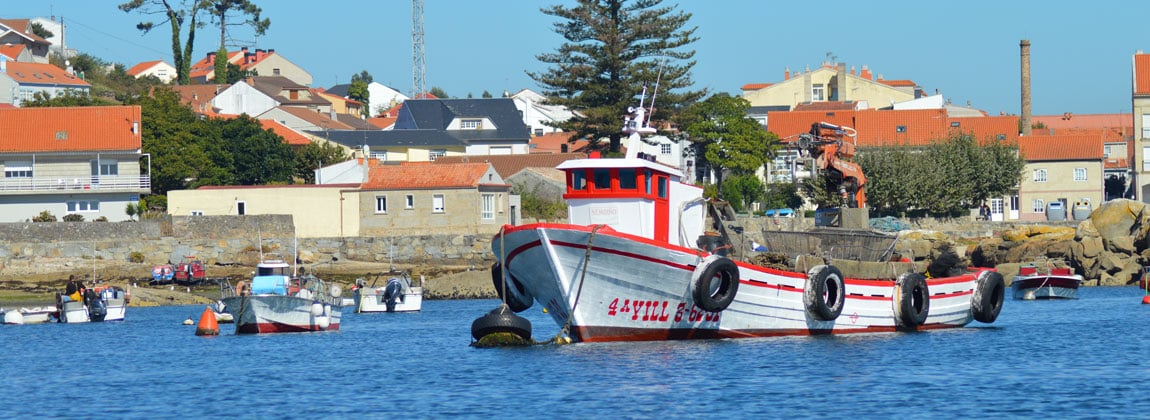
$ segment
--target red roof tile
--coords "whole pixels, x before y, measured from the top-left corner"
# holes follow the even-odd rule
[[[1129,169],[1128,159],[1123,158],[1108,158],[1104,160],[1104,169]]]
[[[1052,161],[1085,160],[1102,161],[1104,153],[1102,140],[1094,136],[1082,136],[1066,135],[1064,136],[1037,136],[1021,137],[1019,142],[1021,154],[1028,161]]]
[[[0,45],[0,53],[7,57],[11,60],[16,60],[21,52],[27,47],[23,44],[6,44],[4,45]]]
[[[746,91],[757,90],[769,87],[773,85],[773,83],[749,83],[742,86],[741,90]]]
[[[822,122],[854,128],[857,132],[856,143],[859,147],[873,147],[892,145],[923,146],[935,141],[947,139],[951,133],[957,131],[964,134],[970,134],[980,141],[993,140],[1014,142],[1017,138],[1017,116],[985,117],[966,117],[948,118],[944,109],[909,110],[851,110],[797,111],[784,112],[778,111],[770,113],[768,130],[787,142],[797,139],[798,135],[809,132],[812,124]]]
[[[140,124],[141,120],[141,108],[137,106],[102,106],[90,107],[0,108],[0,121],[4,122],[0,135],[0,152],[46,152],[136,150],[141,148]]]
[[[459,163],[455,164],[411,164],[393,165],[387,164],[371,166],[369,170],[369,180],[360,187],[365,190],[398,190],[421,189],[449,189],[476,188],[482,184],[481,178],[491,165],[487,163]]]
[[[258,120],[263,128],[271,130],[285,139],[285,143],[294,146],[304,146],[311,143],[310,139],[300,133],[273,120],[267,119]]]
[[[1133,58],[1133,83],[1134,81],[1133,92],[1136,95],[1150,95],[1150,54],[1135,54]]]
[[[367,122],[381,129],[388,129],[393,127],[398,118],[396,117],[373,117],[367,119]]]
[[[6,75],[18,83],[28,85],[59,85],[79,87],[86,87],[91,86],[87,82],[51,64],[41,63],[17,62],[8,62],[6,65]]]
[[[31,29],[31,23],[30,19],[0,19],[0,24],[16,31],[33,42],[34,43],[45,44],[49,44],[49,41],[33,33]]]
[[[532,154],[457,156],[446,156],[437,158],[434,162],[435,165],[446,164],[471,163],[490,163],[501,177],[507,178],[526,168],[532,167],[545,168],[554,168],[566,160],[586,158],[586,153],[556,153],[554,154]]]
[[[856,103],[852,102],[834,101],[819,101],[817,102],[806,102],[795,105],[792,111],[816,111],[839,110],[854,110],[856,107]]]
[[[129,75],[136,76],[145,71],[158,64],[164,62],[161,60],[155,60],[151,61],[147,61],[136,64],[125,72]]]
[[[913,87],[917,85],[911,80],[877,80],[877,82],[890,86],[895,87]]]
[[[553,132],[538,136],[532,137],[529,141],[530,153],[563,153],[563,145],[567,145],[567,151],[579,151],[585,148],[589,143],[588,139],[580,138],[571,143],[570,139],[574,133],[564,132]]]

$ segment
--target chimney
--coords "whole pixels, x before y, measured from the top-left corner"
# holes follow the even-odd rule
[[[868,80],[872,80],[872,74],[869,69],[867,65],[862,65],[860,72],[860,78],[866,79]]]
[[[1023,39],[1020,43],[1021,67],[1021,117],[1022,135],[1027,136],[1031,135],[1031,114],[1030,59],[1030,44],[1029,40]]]
[[[790,73],[789,66],[785,68],[784,78],[784,82],[786,80],[789,80],[790,76]]]
[[[211,62],[214,62],[214,58],[216,54],[216,52],[208,52],[206,56],[207,60]]]
[[[856,74],[856,70],[854,66],[852,65],[850,69],[850,75],[855,76]]]

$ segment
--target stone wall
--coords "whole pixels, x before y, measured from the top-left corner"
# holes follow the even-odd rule
[[[339,260],[410,265],[484,267],[494,260],[490,250],[490,235],[409,235],[389,237],[306,238],[294,239],[292,216],[274,215],[243,216],[212,216],[178,217],[130,222],[108,223],[96,222],[0,223],[0,281],[24,274],[48,274],[78,270],[91,265],[130,261],[133,256],[142,257],[145,264],[179,263],[184,256],[195,256],[210,265],[253,265],[258,262],[260,251],[277,253],[289,258],[297,247],[299,259],[305,264],[320,264]]]

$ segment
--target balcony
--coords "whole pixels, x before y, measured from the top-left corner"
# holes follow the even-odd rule
[[[0,179],[0,194],[7,193],[55,193],[63,190],[98,191],[105,192],[114,191],[121,192],[125,191],[145,193],[150,191],[150,176],[110,176],[62,178],[55,177],[7,178]]]

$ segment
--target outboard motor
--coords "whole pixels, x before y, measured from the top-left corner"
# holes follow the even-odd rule
[[[397,278],[392,278],[387,281],[384,293],[384,301],[388,312],[394,311],[397,300],[402,303],[405,298],[402,282]]]
[[[95,322],[101,322],[105,320],[107,313],[106,303],[104,299],[93,292],[89,292],[91,296],[87,300],[89,316],[90,321]]]

